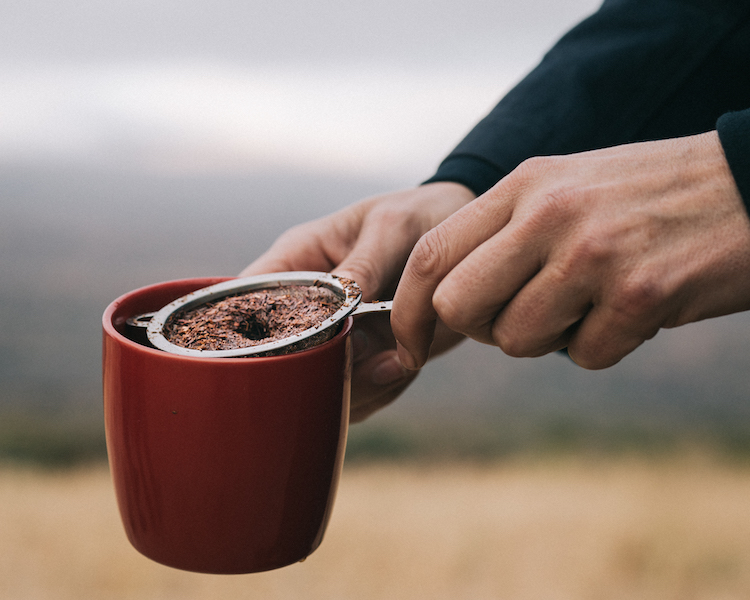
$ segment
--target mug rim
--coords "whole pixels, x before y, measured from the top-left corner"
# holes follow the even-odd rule
[[[226,364],[245,363],[249,360],[256,362],[263,361],[273,361],[281,359],[287,359],[324,350],[326,346],[335,342],[349,334],[353,325],[353,316],[348,316],[342,323],[342,328],[335,336],[315,346],[283,355],[265,356],[219,357],[205,357],[175,354],[141,344],[129,338],[118,331],[114,324],[114,316],[119,307],[130,298],[164,286],[186,284],[194,282],[206,282],[202,287],[207,287],[214,284],[238,278],[229,276],[216,276],[214,277],[197,277],[168,280],[151,284],[134,289],[121,295],[109,303],[102,316],[102,324],[105,334],[119,342],[131,346],[147,353],[155,353],[160,357],[167,360],[173,359],[183,361],[218,363]]]

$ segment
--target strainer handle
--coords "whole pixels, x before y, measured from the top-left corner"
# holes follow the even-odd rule
[[[356,308],[350,315],[355,316],[367,313],[380,312],[387,311],[391,311],[392,307],[393,301],[378,301],[380,302],[364,303],[360,303]]]

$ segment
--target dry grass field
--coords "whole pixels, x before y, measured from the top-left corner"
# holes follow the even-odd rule
[[[731,466],[699,457],[675,459],[614,459],[516,460],[493,465],[365,465],[346,468],[330,527],[321,548],[303,563],[268,573],[238,576],[212,576],[182,572],[155,564],[131,549],[121,529],[108,473],[103,466],[55,473],[9,468],[0,469],[0,596],[3,600],[168,599],[438,600],[442,599],[587,600],[603,599],[716,600],[750,598],[750,468]]]

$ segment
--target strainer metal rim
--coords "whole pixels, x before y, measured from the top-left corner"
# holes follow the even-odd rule
[[[243,357],[265,354],[297,343],[321,332],[325,329],[334,326],[355,311],[362,299],[362,294],[358,285],[350,280],[342,278],[330,273],[313,271],[289,271],[232,279],[194,291],[166,305],[151,316],[146,331],[149,341],[155,348],[173,354],[206,358],[220,358]],[[264,344],[224,350],[200,350],[187,348],[171,343],[163,334],[164,327],[172,315],[181,310],[187,310],[201,304],[233,295],[260,289],[275,288],[293,285],[326,287],[343,299],[343,304],[336,312],[321,323],[297,334]]]

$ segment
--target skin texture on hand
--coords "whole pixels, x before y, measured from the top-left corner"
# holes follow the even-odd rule
[[[715,132],[683,138],[627,145],[573,155],[530,159],[487,192],[428,232],[414,247],[395,295],[392,324],[403,366],[419,369],[428,357],[435,322],[438,318],[453,330],[484,343],[496,345],[511,356],[538,356],[567,347],[572,360],[591,370],[612,366],[661,329],[750,309],[750,222]]]
[[[352,279],[362,288],[364,302],[391,298],[412,249],[421,236],[474,198],[474,194],[462,185],[451,183],[433,183],[416,188],[378,196],[362,201],[323,218],[296,226],[283,233],[266,252],[241,272],[245,276],[281,271],[308,270],[331,272]],[[357,318],[352,336],[354,351],[354,369],[352,383],[351,422],[361,421],[399,396],[417,376],[417,372],[404,369],[397,356],[395,340],[391,332],[388,315],[374,314]],[[434,352],[439,353],[458,343],[464,337],[444,327],[438,327]]]

